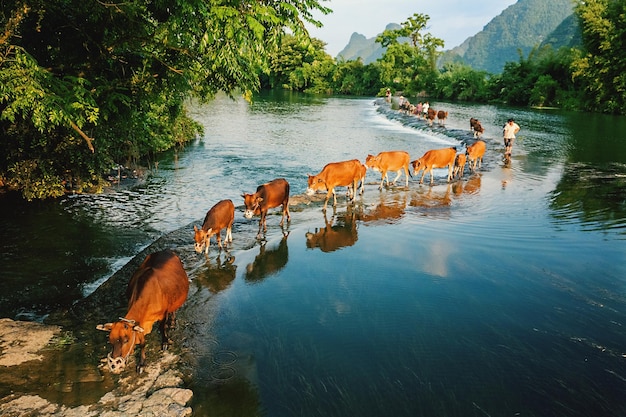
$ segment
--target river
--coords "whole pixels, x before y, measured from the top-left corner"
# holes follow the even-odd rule
[[[194,415],[225,416],[349,416],[622,415],[626,413],[626,171],[626,118],[499,106],[432,102],[431,107],[450,111],[445,127],[431,126],[370,99],[313,97],[287,93],[258,94],[251,104],[219,96],[214,102],[193,108],[194,117],[206,127],[205,135],[182,149],[162,155],[151,175],[138,187],[27,204],[11,196],[0,196],[0,229],[3,291],[0,295],[0,316],[44,322],[51,312],[71,308],[135,256],[168,234],[177,233],[184,237],[173,245],[182,256],[192,282],[189,298],[181,312],[180,345],[187,362],[188,383],[194,392]],[[407,150],[414,160],[430,149],[456,146],[460,152],[471,139],[469,117],[482,120],[488,152],[478,173],[466,172],[462,180],[446,183],[444,170],[435,170],[435,185],[419,184],[417,178],[379,192],[380,174],[368,170],[364,195],[349,206],[341,189],[337,209],[322,213],[322,200],[304,198],[307,175],[317,173],[328,162],[364,157],[386,150]],[[256,240],[257,220],[244,220],[241,194],[279,176],[291,182],[292,222],[281,231],[278,215],[269,215],[266,238]],[[237,207],[232,247],[225,253],[212,246],[208,256],[193,254],[192,231],[214,202],[230,197]],[[510,166],[502,163],[501,125],[512,116],[521,127]],[[317,245],[307,241],[307,233],[318,238]],[[104,338],[98,352],[106,352]]]

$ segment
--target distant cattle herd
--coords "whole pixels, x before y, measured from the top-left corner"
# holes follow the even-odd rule
[[[97,325],[97,329],[109,332],[109,339],[112,349],[107,358],[109,369],[114,373],[120,373],[125,367],[127,359],[137,344],[140,348],[140,358],[137,364],[137,371],[141,372],[145,366],[145,336],[150,333],[154,323],[159,321],[162,338],[162,348],[166,349],[169,343],[168,330],[174,325],[175,311],[182,306],[187,296],[189,284],[187,275],[178,256],[170,250],[149,254],[130,280],[127,288],[128,312],[116,322]],[[462,177],[467,163],[471,173],[481,166],[486,144],[480,137],[484,131],[480,121],[470,118],[470,130],[477,141],[466,147],[465,153],[457,153],[456,147],[429,150],[416,160],[410,161],[409,152],[396,150],[380,152],[376,155],[367,155],[364,165],[357,159],[327,163],[317,175],[308,175],[307,195],[312,195],[319,191],[326,191],[323,209],[324,213],[332,193],[334,208],[337,204],[335,187],[347,187],[349,201],[353,202],[360,184],[360,193],[363,193],[366,173],[368,168],[381,174],[379,189],[395,184],[404,172],[406,188],[409,184],[409,176],[424,171],[418,183],[423,184],[424,176],[430,172],[430,185],[434,183],[433,168],[448,168],[447,182]],[[289,203],[290,186],[287,180],[280,178],[258,186],[255,193],[242,195],[245,207],[244,217],[248,219],[260,215],[258,238],[267,230],[266,217],[269,209],[282,206],[281,228],[286,217],[290,222]],[[194,226],[195,252],[208,254],[211,236],[215,236],[218,247],[222,249],[221,231],[226,228],[224,244],[232,243],[232,227],[235,215],[235,206],[230,199],[220,201],[209,209],[201,227]],[[428,102],[415,106],[401,98],[400,111],[423,117],[431,126],[436,117],[440,125],[444,125],[449,113],[442,110],[436,111],[428,106]],[[307,245],[323,245],[314,241],[315,235],[307,233]],[[390,182],[388,178],[388,172],[396,172],[396,177]]]

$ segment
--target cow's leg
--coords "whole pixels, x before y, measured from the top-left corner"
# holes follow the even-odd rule
[[[283,226],[284,222],[284,218],[286,217],[288,222],[290,221],[290,214],[288,204],[288,200],[284,200],[282,204],[282,215],[281,219],[280,226]]]
[[[383,173],[381,173],[381,182],[379,186],[379,190],[382,190],[383,189],[383,185],[385,180],[385,174]]]
[[[143,343],[139,345],[140,349],[139,361],[138,362],[136,368],[136,373],[141,374],[145,368],[146,362],[145,343],[145,339]]]
[[[401,169],[397,171],[397,174],[395,178],[392,183],[395,185],[397,181],[401,176],[402,175],[402,171]]]
[[[453,164],[449,164],[448,174],[448,178],[447,181],[450,182],[452,180],[453,176],[454,164],[452,163]]]
[[[264,212],[261,212],[261,217],[259,221],[259,227],[258,231],[257,238],[261,238],[262,236],[262,231],[264,224]]]
[[[430,180],[431,178],[430,184],[433,185],[434,181],[433,167],[431,167],[430,172]]]
[[[221,238],[221,229],[219,229],[216,235],[216,238],[218,245],[219,248],[222,249]]]
[[[408,166],[406,166],[402,169],[404,169],[405,179],[405,187],[408,187],[409,183],[409,171]]]
[[[422,175],[419,182],[421,184],[423,184],[423,180],[427,172],[426,173],[426,169],[424,169],[422,173]]]
[[[330,198],[330,196],[332,193],[334,198],[334,189],[329,189],[327,192],[327,194],[324,202],[323,211],[326,212],[327,208],[327,204]]]
[[[226,233],[225,242],[232,242],[232,223],[231,223],[227,226]]]

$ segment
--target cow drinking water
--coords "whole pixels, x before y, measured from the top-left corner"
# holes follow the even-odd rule
[[[250,220],[255,215],[260,215],[259,228],[257,237],[261,237],[261,230],[266,231],[266,218],[268,210],[282,205],[282,215],[280,223],[281,228],[283,226],[285,216],[290,222],[289,203],[289,197],[290,187],[288,182],[283,177],[258,186],[255,194],[242,194],[246,209],[243,216]]]
[[[112,350],[107,357],[108,366],[112,373],[118,374],[125,368],[127,359],[134,351],[136,345],[141,346],[140,359],[136,367],[138,374],[143,371],[146,361],[145,350],[146,342],[145,337],[150,333],[155,322],[159,321],[162,340],[162,349],[166,350],[170,342],[168,331],[173,326],[175,319],[175,313],[183,304],[187,297],[189,286],[188,277],[178,256],[170,250],[165,250],[148,255],[130,279],[126,292],[128,299],[128,310],[125,316],[116,322],[97,325],[97,330],[109,331],[109,342],[112,346]]]
[[[215,235],[219,248],[222,248],[221,239],[221,230],[226,227],[225,243],[232,242],[232,227],[234,220],[235,207],[232,201],[228,200],[223,200],[215,204],[207,213],[201,228],[194,225],[194,231],[195,251],[200,254],[204,249],[206,255],[209,250],[210,240],[211,236]]]

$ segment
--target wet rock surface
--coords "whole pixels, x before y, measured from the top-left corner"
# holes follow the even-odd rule
[[[157,360],[149,362],[144,372],[139,376],[131,370],[118,379],[114,388],[92,404],[73,407],[55,403],[41,396],[28,393],[24,386],[34,380],[33,376],[44,372],[48,360],[55,357],[55,338],[62,331],[59,326],[2,319],[0,323],[0,366],[1,380],[13,387],[13,392],[0,399],[0,416],[55,416],[59,417],[88,416],[187,416],[192,414],[192,409],[187,406],[193,395],[191,390],[183,388],[184,383],[181,372],[176,369],[179,360],[177,355],[164,351]],[[81,372],[77,382],[101,381],[103,377],[97,370]]]

